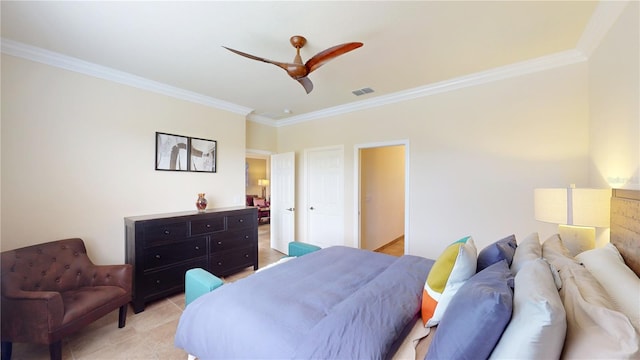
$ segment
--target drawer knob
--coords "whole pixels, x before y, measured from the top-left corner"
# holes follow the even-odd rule
[[[245,239],[249,239],[249,236],[247,235],[245,235]]]
[[[222,241],[218,241],[217,243],[218,245],[222,245]]]
[[[222,262],[220,262],[216,263],[220,266],[222,265]]]
[[[160,284],[162,282],[160,280],[156,280],[156,284]]]
[[[206,228],[208,229],[212,227],[211,226],[210,224],[206,224]]]
[[[242,223],[244,222],[244,219],[239,219],[239,222]]]
[[[249,254],[245,254],[245,258],[249,258]]]
[[[200,250],[200,247],[199,246],[195,246],[195,250]]]
[[[161,257],[161,255],[157,254],[155,256],[156,259],[160,259]]]
[[[170,233],[170,231],[168,230],[164,230],[164,234],[167,235],[171,234]]]

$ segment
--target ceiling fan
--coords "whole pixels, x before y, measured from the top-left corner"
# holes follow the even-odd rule
[[[290,42],[296,50],[296,54],[292,63],[280,62],[270,60],[252,55],[223,46],[226,49],[241,56],[275,65],[285,70],[289,76],[298,81],[304,88],[307,94],[313,90],[313,84],[307,76],[312,72],[327,62],[343,54],[363,46],[362,42],[351,42],[337,45],[322,51],[315,55],[303,64],[300,54],[300,49],[306,44],[307,40],[303,36],[295,35],[290,38]]]

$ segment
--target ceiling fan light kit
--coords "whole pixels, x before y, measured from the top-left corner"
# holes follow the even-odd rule
[[[296,54],[292,63],[280,62],[259,57],[223,46],[227,50],[247,58],[275,65],[285,70],[289,76],[300,83],[308,95],[313,89],[313,84],[307,76],[312,72],[329,61],[339,56],[363,46],[362,42],[350,42],[334,46],[318,53],[311,58],[305,63],[303,63],[300,54],[300,49],[305,45],[307,41],[305,37],[298,35],[290,37],[290,43],[296,50]]]

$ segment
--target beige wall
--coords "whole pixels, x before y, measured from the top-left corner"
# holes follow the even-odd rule
[[[608,187],[640,189],[640,38],[640,3],[635,1],[629,3],[615,25],[589,59],[589,96],[591,139],[590,145],[592,164],[590,179],[593,187]]]
[[[85,238],[91,257],[98,263],[124,262],[124,217],[128,216],[187,210],[195,210],[196,193],[205,192],[211,208],[244,204],[245,120],[243,116],[180,100],[2,54],[2,101],[1,118],[2,194],[1,249],[6,250],[35,243],[70,237]],[[168,172],[154,170],[155,131],[218,140],[217,173]]]
[[[251,121],[247,121],[246,130],[246,146],[249,151],[256,150],[263,152],[274,152],[277,148],[277,130],[275,127],[258,123]]]
[[[536,230],[544,235],[554,232],[554,226],[536,222],[533,216],[533,189],[542,186],[588,185],[588,144],[587,63],[582,63],[385,106],[279,128],[278,152],[296,151],[297,189],[296,207],[303,205],[304,179],[302,151],[306,148],[345,144],[345,244],[355,246],[354,229],[354,207],[353,148],[357,144],[407,139],[409,143],[409,232],[406,236],[410,253],[435,258],[447,244],[465,235],[472,234],[480,247],[512,233],[521,238]],[[300,215],[297,220],[296,239],[304,241],[305,219]]]

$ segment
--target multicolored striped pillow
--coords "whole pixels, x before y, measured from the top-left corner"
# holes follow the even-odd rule
[[[453,297],[460,287],[472,276],[476,273],[477,259],[477,250],[474,241],[470,235],[453,243],[447,247],[436,261],[430,271],[425,284],[423,292],[421,315],[423,322],[426,327],[431,327],[437,325],[442,317],[446,308]]]

